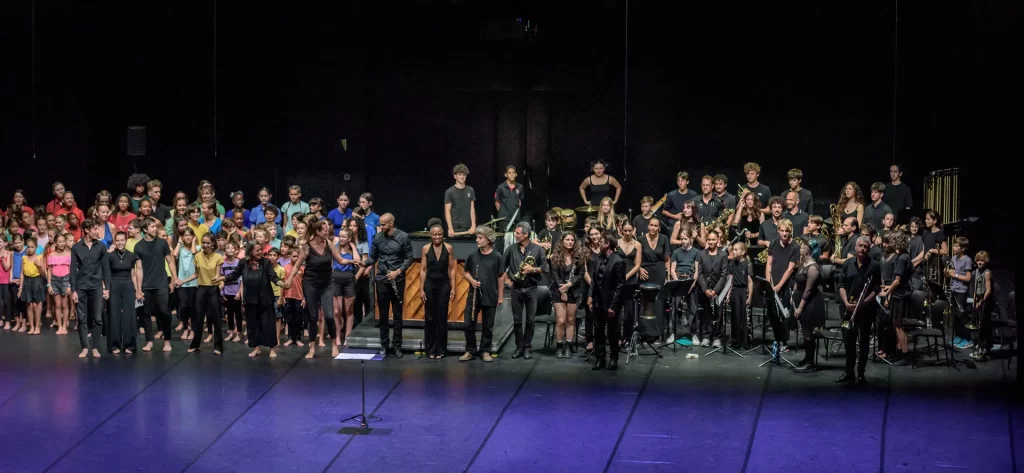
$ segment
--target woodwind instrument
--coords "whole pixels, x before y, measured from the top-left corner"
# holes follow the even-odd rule
[[[473,299],[471,307],[471,316],[474,320],[476,317],[476,312],[477,300],[479,297],[479,293],[480,289],[478,287],[474,287]],[[479,265],[477,265],[474,272],[474,280],[479,283],[478,274],[479,276]]]
[[[842,242],[841,238],[842,230],[842,221],[837,204],[830,204],[830,213],[832,220],[833,229],[832,233],[834,238],[832,256],[835,257],[840,254],[842,247]]]
[[[872,281],[872,277],[870,275],[865,282],[864,286],[861,291],[856,302],[853,310],[849,313],[849,317],[841,323],[841,328],[848,329],[854,324],[856,315],[861,304],[868,292],[868,289]]]

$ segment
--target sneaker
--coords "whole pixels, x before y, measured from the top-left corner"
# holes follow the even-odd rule
[[[715,348],[721,348],[722,345],[720,340],[719,339],[715,339],[712,345],[714,349]]]
[[[674,343],[675,340],[674,335],[669,335],[667,339],[666,340],[666,344],[669,344]]]
[[[695,335],[692,338],[692,346],[699,346],[701,345],[701,341],[699,337]]]
[[[706,347],[710,346],[711,339],[707,338],[703,339],[701,345],[702,347]]]
[[[460,362],[464,362],[472,360],[474,356],[468,352],[467,352],[460,356],[459,360]]]
[[[969,349],[973,347],[974,347],[974,345],[973,341],[969,340],[964,340],[961,346],[959,347],[962,349]]]
[[[979,350],[970,354],[969,356],[976,361],[982,362],[987,361],[988,361],[988,359],[987,355],[984,350]]]
[[[955,337],[953,340],[953,346],[959,348],[961,344],[963,341],[963,339],[959,337]]]
[[[494,360],[489,352],[484,352],[481,356],[481,357],[484,362],[491,362]]]

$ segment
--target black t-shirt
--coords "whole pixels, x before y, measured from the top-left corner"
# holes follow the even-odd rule
[[[740,260],[730,260],[728,263],[729,274],[733,276],[732,286],[735,288],[744,288],[748,287],[748,279],[751,275],[751,263],[746,259],[742,259]]]
[[[472,226],[471,213],[471,203],[475,201],[475,193],[472,187],[468,185],[461,189],[454,185],[445,191],[444,204],[451,204],[451,222],[452,226],[455,231],[466,231]]]
[[[112,279],[121,280],[130,280],[133,269],[136,261],[138,261],[138,257],[133,252],[125,250],[123,254],[115,249],[115,251],[109,254],[109,265]]]
[[[884,253],[884,248],[880,245],[873,245],[869,248],[869,252],[868,254],[870,259],[877,262],[881,259]]]
[[[883,202],[891,208],[896,218],[899,218],[901,212],[906,214],[906,209],[913,207],[913,202],[911,190],[906,184],[901,182],[899,185],[886,184],[886,193],[883,196]]]
[[[498,280],[502,271],[501,264],[501,258],[497,252],[492,250],[491,253],[485,255],[478,251],[470,254],[465,261],[465,271],[482,283],[479,289],[479,298],[476,303],[477,306],[496,307],[500,301],[498,301]]]
[[[759,235],[758,240],[764,240],[773,243],[779,239],[779,236],[776,222],[771,218],[767,218],[760,224],[758,232]]]
[[[870,223],[876,231],[881,232],[883,228],[882,222],[886,213],[893,212],[895,218],[895,212],[887,205],[883,201],[877,206],[870,204],[866,205],[864,211],[864,223]]]
[[[803,235],[803,230],[807,225],[809,218],[808,214],[801,210],[795,215],[787,211],[783,213],[782,218],[790,220],[793,226],[793,236],[799,236]]]
[[[701,222],[706,224],[711,222],[718,217],[722,209],[722,205],[720,201],[716,199],[712,196],[709,201],[705,202],[703,196],[697,195],[693,200],[697,217]]]
[[[772,195],[769,187],[760,182],[756,187],[752,187],[745,183],[744,186],[751,191],[757,196],[762,208],[768,208],[768,202]]]
[[[697,197],[697,193],[691,189],[687,189],[685,193],[680,193],[678,189],[677,189],[667,193],[667,198],[662,210],[674,214],[681,213],[684,203]],[[672,219],[669,223],[673,223],[676,221]]]
[[[799,260],[799,246],[796,242],[791,240],[788,245],[783,246],[780,239],[773,240],[768,249],[768,253],[772,258],[772,265],[770,269],[773,284],[778,284],[781,280],[788,268],[789,263],[797,264]]]
[[[940,231],[934,232],[927,230],[922,234],[922,242],[924,246],[924,250],[926,251],[933,249],[938,248],[940,244],[946,240],[943,229],[938,230]]]
[[[801,187],[799,191],[797,191],[800,199],[798,205],[799,210],[809,215],[814,213],[813,194],[807,189]]]
[[[143,290],[154,290],[162,288],[167,288],[167,274],[165,270],[164,264],[166,256],[171,254],[168,244],[165,240],[157,238],[151,241],[144,239],[135,245],[134,253],[142,263],[143,273],[143,277],[142,286]]]
[[[893,279],[898,276],[900,277],[901,281],[900,286],[892,293],[896,295],[908,295],[911,291],[911,280],[914,269],[909,255],[905,253],[901,253],[896,257],[893,272]]]
[[[647,233],[649,227],[650,219],[645,217],[641,214],[634,217],[632,221],[636,235],[643,235]]]

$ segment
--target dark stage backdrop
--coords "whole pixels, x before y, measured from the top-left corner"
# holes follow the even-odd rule
[[[618,210],[637,209],[641,195],[659,196],[672,189],[675,171],[688,170],[698,186],[700,174],[727,173],[734,191],[745,161],[758,161],[764,169],[762,181],[778,192],[790,167],[802,168],[815,197],[835,199],[844,181],[855,180],[864,188],[887,177],[887,168],[894,160],[907,166],[906,178],[919,201],[924,172],[952,166],[965,167],[964,214],[985,217],[971,234],[978,244],[1013,258],[1016,249],[997,233],[998,205],[986,190],[994,160],[1020,156],[1020,141],[1009,137],[1022,121],[1008,112],[1020,67],[1014,46],[1019,7],[1013,2],[975,2],[953,7],[915,0],[862,2],[850,8],[811,2],[686,2],[681,4],[647,1],[501,2],[470,1],[347,2],[329,9],[298,1],[258,7],[235,0],[173,2],[165,4],[36,0],[34,14],[29,0],[11,0],[0,13],[3,59],[0,152],[6,165],[0,175],[0,193],[24,187],[32,204],[46,200],[50,181],[63,180],[87,203],[99,188],[119,192],[135,169],[165,181],[166,193],[181,188],[193,195],[199,179],[212,179],[223,202],[229,190],[246,190],[250,206],[259,187],[268,186],[281,198],[291,182],[303,184],[306,198],[373,191],[379,210],[395,212],[400,226],[414,231],[440,212],[452,165],[465,161],[478,194],[478,222],[494,213],[490,197],[507,163],[529,171],[529,210],[580,205],[576,189],[594,159],[605,160],[627,189]],[[125,156],[125,129],[134,124],[148,127],[147,157]],[[995,172],[996,190],[1008,177]]]

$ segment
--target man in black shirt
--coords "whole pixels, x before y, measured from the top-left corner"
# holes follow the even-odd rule
[[[164,344],[163,352],[170,352],[172,335],[171,318],[168,308],[169,293],[179,285],[176,262],[166,241],[157,237],[159,226],[155,217],[146,221],[144,238],[135,245],[134,252],[142,263],[143,273],[142,287],[144,298],[144,308],[141,322],[147,342],[142,351],[148,351],[152,349],[154,338],[152,331],[151,317],[155,315],[157,319],[157,329],[163,333]],[[164,266],[165,262],[170,270],[171,280],[169,285]]]
[[[407,234],[395,227],[395,219],[392,214],[386,213],[380,217],[380,231],[375,235],[371,245],[367,265],[377,264],[375,276],[381,349],[380,353],[386,356],[389,346],[388,340],[389,330],[388,314],[391,313],[394,323],[394,331],[391,346],[396,357],[402,358],[403,297],[406,281],[404,275],[413,260],[412,246]]]
[[[801,210],[801,204],[800,195],[798,191],[788,190],[785,196],[785,205],[787,210],[785,213],[785,218],[791,221],[793,225],[793,235],[804,235],[808,220],[808,214]]]
[[[747,180],[746,187],[758,197],[759,202],[768,202],[772,195],[769,187],[763,184],[758,181],[761,168],[757,163],[749,162],[744,165],[744,172]],[[770,206],[764,206],[761,212],[767,214],[771,213]]]
[[[886,186],[880,182],[874,182],[871,187],[871,203],[864,208],[864,223],[870,223],[876,231],[880,232],[884,229],[883,220],[886,214],[893,212],[895,217],[895,212],[883,201],[886,190]]]
[[[503,218],[507,219],[504,223],[505,227],[501,228],[508,228],[507,225],[517,219],[516,212],[520,210],[523,199],[523,186],[516,182],[517,174],[516,166],[510,165],[506,166],[505,175],[506,180],[499,184],[494,195],[494,201],[497,214],[497,218]]]
[[[714,197],[713,190],[713,180],[711,176],[706,175],[702,177],[701,186],[702,194],[694,199],[696,213],[701,222],[705,224],[709,224],[718,217],[722,209],[720,201]]]
[[[787,176],[788,182],[790,187],[789,191],[797,192],[798,196],[798,200],[799,210],[809,215],[814,213],[813,196],[811,192],[807,189],[802,187],[802,170],[794,168],[788,171]],[[800,229],[795,229],[795,235],[801,235]],[[795,221],[793,226],[796,226]]]
[[[853,322],[844,336],[846,351],[846,368],[844,374],[837,379],[837,383],[854,382],[854,367],[857,367],[857,384],[866,383],[865,372],[870,344],[872,325],[876,317],[875,295],[878,294],[881,282],[880,265],[868,256],[871,243],[869,237],[859,237],[855,244],[856,257],[847,259],[843,265],[841,272],[836,279],[840,295],[840,302],[847,314],[855,314]],[[862,300],[858,307],[857,300]]]
[[[843,237],[845,240],[842,247],[832,255],[832,262],[838,266],[845,264],[846,260],[855,256],[855,244],[860,235],[859,230],[859,223],[855,217],[848,217],[843,223],[842,227],[843,231]]]
[[[513,329],[516,343],[516,349],[512,356],[513,360],[522,357],[526,359],[532,359],[532,341],[535,325],[535,319],[538,300],[537,294],[542,275],[547,272],[547,262],[544,250],[536,244],[530,241],[529,237],[532,230],[528,223],[522,222],[515,226],[514,235],[516,244],[506,249],[503,258],[502,267],[505,273],[505,281],[512,286],[511,300],[514,323]]]
[[[93,358],[100,358],[99,346],[103,325],[102,317],[105,300],[109,299],[110,276],[107,247],[102,241],[104,222],[87,218],[82,227],[85,233],[83,239],[73,245],[71,252],[70,285],[72,300],[77,306],[78,328],[79,338],[82,348],[78,358],[85,358],[91,350]]]
[[[893,164],[889,169],[891,183],[887,188],[884,197],[884,201],[893,211],[897,223],[903,223],[910,218],[913,205],[913,200],[910,188],[904,183],[901,180],[903,173],[903,167],[897,164]]]
[[[623,288],[625,284],[626,264],[623,258],[615,250],[618,246],[618,239],[615,232],[607,231],[602,237],[599,263],[594,270],[594,276],[587,302],[596,319],[594,352],[596,360],[593,370],[607,369],[616,371],[619,354],[620,315],[624,304]],[[611,363],[606,362],[606,344],[607,345]]]
[[[453,186],[446,190],[444,198],[444,209],[445,219],[448,229],[448,235],[451,236],[475,233],[476,222],[475,209],[475,191],[471,186],[465,185],[469,172],[468,167],[459,162],[453,169],[453,174],[456,182]]]
[[[728,179],[724,174],[716,174],[714,178],[715,197],[719,199],[722,204],[723,209],[735,209],[737,206],[737,197],[727,191]]]
[[[784,204],[781,198],[776,196],[769,200],[770,217],[765,219],[760,225],[757,245],[767,247],[779,238],[778,225],[783,218],[783,212]]]
[[[667,194],[665,203],[662,209],[662,213],[667,219],[666,224],[671,229],[675,222],[681,219],[681,215],[683,208],[683,204],[687,201],[692,200],[697,196],[696,192],[687,188],[688,182],[688,173],[684,171],[677,174],[677,190],[672,191]]]
[[[765,303],[776,341],[779,345],[780,352],[788,351],[788,342],[789,332],[782,320],[784,316],[782,310],[792,314],[790,279],[796,268],[799,258],[799,245],[792,241],[792,223],[785,219],[781,219],[778,224],[779,238],[769,244],[765,273],[765,277],[771,284],[770,290],[778,294],[783,306],[781,309],[771,293],[767,294]]]
[[[161,203],[160,202],[162,191],[162,184],[160,180],[152,179],[146,183],[147,193],[147,199],[150,200],[153,206],[153,216],[157,218],[160,222],[166,222],[169,217],[170,219],[170,207]]]
[[[479,355],[486,362],[494,361],[491,355],[493,328],[496,309],[503,301],[504,280],[502,275],[501,258],[494,250],[493,245],[495,234],[489,227],[481,227],[476,230],[476,241],[479,251],[469,255],[464,264],[464,277],[472,288],[466,306],[464,321],[465,325],[466,352],[458,359],[462,361],[468,361]],[[479,351],[476,342],[476,318],[479,313],[482,320],[482,336]]]

